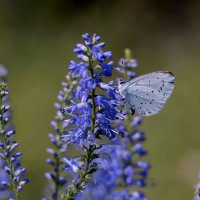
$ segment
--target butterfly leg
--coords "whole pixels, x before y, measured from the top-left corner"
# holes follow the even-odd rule
[[[125,96],[121,96],[121,100],[124,101],[125,100]]]
[[[135,110],[134,109],[130,107],[131,114],[134,115],[135,114]]]

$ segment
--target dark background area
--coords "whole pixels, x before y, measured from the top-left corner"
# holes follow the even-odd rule
[[[123,49],[129,47],[133,52],[133,56],[139,61],[139,68],[136,69],[136,73],[141,74],[158,70],[166,70],[173,71],[176,76],[176,86],[175,91],[162,112],[154,117],[144,119],[143,128],[147,134],[146,148],[150,151],[148,158],[152,166],[150,177],[149,188],[145,190],[149,198],[153,200],[187,200],[193,197],[193,186],[197,179],[197,174],[200,167],[200,108],[199,104],[200,98],[200,2],[196,0],[166,0],[162,1],[156,0],[100,0],[42,0],[0,0],[0,62],[8,67],[9,73],[10,101],[13,108],[13,118],[17,133],[16,138],[20,144],[20,149],[23,153],[23,165],[27,168],[28,176],[31,181],[22,193],[22,199],[34,200],[40,199],[44,191],[45,180],[43,173],[49,169],[45,162],[47,155],[45,149],[49,146],[48,133],[52,130],[50,123],[55,114],[54,104],[58,90],[61,88],[60,83],[64,79],[69,61],[75,57],[71,52],[77,42],[81,42],[81,34],[86,32],[99,34],[107,45],[104,49],[113,51],[113,58],[116,64],[119,58],[123,56]]]

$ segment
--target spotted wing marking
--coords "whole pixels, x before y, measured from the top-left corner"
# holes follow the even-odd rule
[[[126,100],[130,107],[138,113],[145,116],[150,116],[158,113],[164,106],[168,98],[170,97],[175,86],[174,83],[174,75],[170,72],[153,72],[148,74],[137,77],[125,83],[123,87],[124,87],[124,91],[123,93],[126,98]]]

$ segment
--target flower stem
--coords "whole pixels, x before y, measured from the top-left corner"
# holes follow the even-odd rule
[[[85,147],[86,155],[85,154],[86,158],[85,168],[83,172],[80,172],[80,176],[78,181],[75,185],[74,183],[74,188],[69,191],[68,194],[63,196],[62,199],[63,200],[74,200],[75,195],[81,190],[82,190],[87,183],[87,181],[89,177],[87,177],[90,167],[91,166],[89,166],[92,160],[92,155],[94,151],[96,148],[95,146],[91,146],[88,148]]]
[[[96,113],[95,98],[95,89],[93,89],[92,92],[92,106],[93,104],[92,110],[92,114],[91,129],[92,133],[94,134],[95,125],[96,117]],[[93,69],[91,69],[91,73],[93,77]]]
[[[57,200],[58,197],[59,187],[60,189],[59,185],[59,181],[58,183],[60,175],[60,170],[59,170],[57,171],[56,172],[55,183],[54,181],[55,185],[55,190],[53,198],[55,200]],[[56,157],[56,164],[55,166],[58,170],[60,167],[60,160],[59,155],[57,159]]]

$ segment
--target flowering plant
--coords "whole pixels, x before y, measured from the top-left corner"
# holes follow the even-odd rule
[[[49,134],[49,138],[52,146],[46,150],[49,154],[49,158],[45,161],[51,166],[51,170],[44,174],[48,181],[46,193],[44,195],[43,200],[82,200],[86,199],[125,200],[148,200],[141,188],[149,185],[147,180],[150,164],[143,158],[148,152],[142,145],[146,138],[145,133],[138,128],[142,122],[142,118],[139,114],[133,117],[126,107],[123,96],[119,93],[117,83],[137,76],[133,70],[137,65],[137,61],[132,58],[130,50],[125,49],[125,57],[120,59],[118,65],[115,65],[112,59],[112,52],[103,50],[105,43],[100,41],[100,37],[95,34],[91,36],[87,33],[82,35],[83,40],[83,44],[78,43],[74,50],[79,62],[71,61],[64,82],[62,82],[62,87],[57,96],[58,102],[55,103],[56,115],[51,124],[54,128],[54,132]],[[0,85],[0,164],[1,171],[0,178],[0,199],[20,199],[19,192],[28,181],[28,179],[24,179],[25,169],[21,165],[20,158],[22,153],[15,151],[19,144],[12,139],[15,132],[10,124],[10,107],[7,102],[8,88],[5,79],[6,71],[4,67],[0,71],[2,78]]]
[[[6,68],[5,70],[1,65],[1,78],[2,82],[0,82],[0,166],[1,170],[0,181],[0,191],[1,199],[5,198],[6,199],[14,199],[19,200],[20,198],[20,192],[25,184],[28,183],[28,179],[24,179],[23,177],[25,173],[25,168],[22,167],[20,162],[20,158],[22,154],[21,152],[17,152],[16,149],[19,145],[20,144],[13,140],[13,135],[15,134],[15,130],[12,127],[10,120],[11,117],[10,106],[7,101],[9,91],[6,82],[2,81],[5,79],[6,72]]]
[[[137,186],[142,187],[146,185],[146,179],[150,165],[144,161],[134,161],[136,154],[140,157],[144,156],[147,152],[140,143],[145,140],[144,133],[135,128],[140,124],[142,119],[140,116],[136,116],[131,124],[133,128],[127,128],[125,124],[130,124],[130,117],[127,119],[128,114],[124,108],[124,103],[117,89],[116,80],[112,80],[106,83],[105,81],[107,77],[111,77],[114,71],[120,73],[125,72],[131,79],[134,73],[130,70],[138,65],[135,59],[128,58],[128,52],[126,58],[120,60],[119,67],[114,66],[111,51],[104,52],[103,49],[106,43],[100,41],[100,37],[95,34],[92,37],[87,33],[82,36],[85,44],[78,44],[74,50],[80,62],[71,61],[68,69],[70,70],[66,76],[66,82],[62,83],[63,88],[58,95],[58,100],[61,102],[55,104],[57,111],[56,120],[51,122],[57,134],[50,134],[50,138],[55,147],[54,149],[48,149],[48,152],[53,155],[54,160],[48,158],[47,162],[53,166],[53,171],[46,173],[46,177],[54,183],[52,189],[51,198],[56,200],[60,194],[61,199],[100,199],[104,198],[113,199],[122,198],[131,199],[147,199],[141,192],[132,192],[127,189],[130,187]],[[66,152],[72,147],[77,151],[78,156],[72,157],[66,156]],[[66,172],[72,179],[68,179],[64,176],[60,176]],[[121,187],[120,194],[117,188]],[[99,194],[95,189],[100,189]]]

